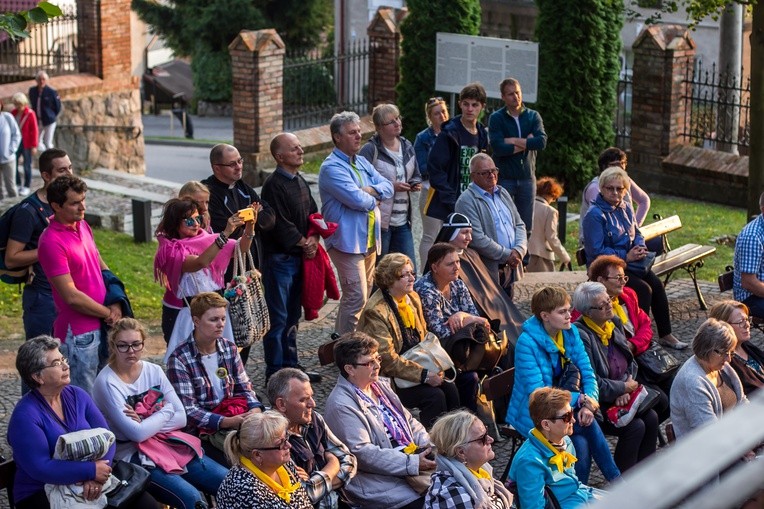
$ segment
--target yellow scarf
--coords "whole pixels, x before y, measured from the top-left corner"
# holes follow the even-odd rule
[[[280,480],[280,484],[276,482],[263,472],[248,459],[243,456],[239,457],[241,464],[276,493],[282,499],[289,505],[291,498],[291,494],[302,486],[299,482],[292,484],[290,476],[284,465],[280,467],[276,470]]]
[[[566,360],[564,342],[563,335],[562,331],[558,331],[556,335],[551,338],[554,344],[560,352],[561,358],[561,365],[565,365]]]
[[[401,317],[404,327],[409,328],[416,328],[415,316],[414,312],[412,308],[408,303],[407,297],[405,295],[399,300],[397,300],[398,311]]]
[[[376,223],[375,214],[375,209],[371,209],[373,210],[368,211],[368,222],[367,249],[371,249],[375,244],[375,221]],[[352,159],[350,161],[350,165],[353,170],[357,176],[360,182],[359,187],[364,187],[364,181],[363,177],[361,173],[358,169]]]
[[[605,323],[604,329],[600,327],[587,317],[583,316],[584,323],[596,334],[598,335],[601,341],[604,346],[609,346],[609,342],[612,337],[612,334],[615,328],[615,324],[610,320]]]
[[[629,323],[628,317],[625,311],[618,298],[616,297],[612,299],[613,310],[616,316],[618,316],[622,323],[625,325]]]
[[[563,473],[565,469],[571,468],[577,460],[575,456],[565,451],[561,451],[551,444],[537,428],[533,428],[530,433],[535,437],[555,455],[549,459],[549,464],[557,467],[559,473]]]
[[[485,470],[481,467],[476,471],[468,467],[468,469],[476,478],[481,479],[490,479],[492,478],[490,474]]]

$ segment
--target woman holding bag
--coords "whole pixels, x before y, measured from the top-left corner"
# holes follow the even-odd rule
[[[115,459],[139,463],[150,471],[150,483],[147,490],[157,501],[179,509],[199,509],[207,506],[199,491],[214,495],[228,470],[204,455],[198,438],[178,431],[186,425],[186,415],[181,401],[160,366],[141,360],[146,338],[145,328],[133,318],[123,318],[115,323],[109,333],[109,364],[98,374],[92,396],[118,440]],[[178,441],[174,447],[170,445],[169,439]]]
[[[228,238],[241,226],[246,226],[239,244],[242,252],[249,251],[258,214],[255,209],[254,220],[245,221],[237,213],[229,218],[225,229],[219,234],[210,234],[201,227],[204,221],[199,204],[190,198],[170,199],[165,205],[164,212],[156,232],[158,247],[154,262],[154,278],[167,288],[163,298],[162,329],[168,348],[164,359],[165,364],[174,349],[187,339],[193,328],[187,303],[199,293],[211,291],[221,292],[225,285],[224,274],[231,259],[235,254],[236,241]],[[223,336],[234,340],[229,324]]]
[[[384,376],[414,382],[412,386],[405,388],[397,386],[397,393],[405,406],[420,408],[420,421],[428,429],[438,416],[459,406],[459,396],[454,384],[446,381],[444,372],[434,372],[401,356],[426,338],[427,331],[421,302],[413,287],[416,276],[410,258],[400,253],[390,253],[381,259],[375,271],[375,283],[378,289],[370,298],[361,314],[357,330],[378,339],[381,362],[380,372]]]

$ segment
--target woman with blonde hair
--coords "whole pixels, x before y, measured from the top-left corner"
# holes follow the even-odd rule
[[[32,160],[36,152],[39,141],[38,121],[34,110],[29,107],[29,101],[25,94],[18,92],[13,95],[12,100],[15,107],[11,112],[19,126],[21,133],[21,143],[18,148],[17,157],[17,168],[16,183],[19,188],[19,195],[26,196],[30,193],[30,188],[32,176]],[[22,185],[21,174],[18,169],[18,160],[23,157],[23,183]]]
[[[226,438],[225,451],[228,459],[233,466],[224,479],[217,493],[217,506],[222,509],[313,509],[306,490],[301,483],[295,466],[290,457],[291,445],[287,437],[288,419],[276,411],[268,411],[263,413],[251,414],[242,422],[240,427]]]
[[[456,507],[482,509],[507,509],[511,506],[512,496],[502,483],[492,478],[492,468],[488,462],[495,457],[492,447],[494,440],[478,417],[466,410],[459,410],[440,417],[432,427],[430,438],[437,449],[436,470],[432,477],[432,482],[425,499],[425,509],[444,509],[454,507],[456,503],[463,504]]]
[[[732,325],[736,338],[735,349],[730,364],[740,378],[746,395],[750,395],[764,385],[764,351],[751,343],[751,320],[748,307],[744,304],[734,300],[723,300],[714,304],[709,311],[708,316]]]
[[[210,193],[209,188],[204,184],[198,181],[188,181],[180,189],[178,193],[179,198],[189,197],[198,204],[198,209],[204,221],[202,225],[202,228],[209,233],[212,233],[210,225],[209,205]]]

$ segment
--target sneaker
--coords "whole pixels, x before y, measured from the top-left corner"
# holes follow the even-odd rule
[[[678,350],[682,350],[688,347],[688,343],[679,340],[671,334],[669,334],[657,340],[659,344],[665,347],[672,348]]]
[[[606,413],[608,418],[613,425],[618,428],[626,426],[633,420],[639,409],[640,404],[648,395],[647,390],[641,385],[630,394],[630,398],[627,404],[622,406],[613,406],[608,409]]]
[[[22,187],[19,188],[18,193],[21,196],[28,196],[30,193],[30,189],[27,187],[22,186]]]

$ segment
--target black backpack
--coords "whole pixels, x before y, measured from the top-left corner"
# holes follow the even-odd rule
[[[40,219],[44,224],[48,225],[48,219],[45,213],[43,205],[35,192],[25,199],[14,205],[0,216],[0,281],[9,284],[20,284],[29,282],[32,271],[32,265],[10,269],[6,266],[5,259],[6,249],[10,234],[13,218],[16,212],[22,207],[31,207],[36,211]]]

